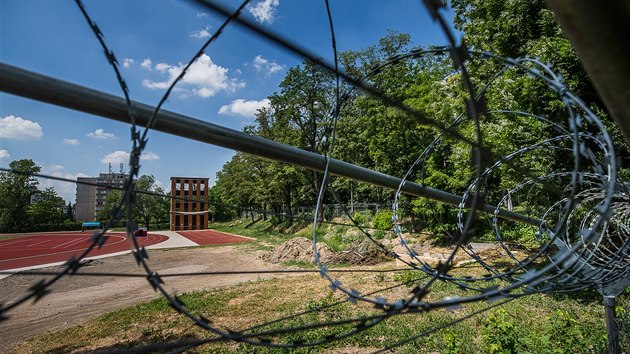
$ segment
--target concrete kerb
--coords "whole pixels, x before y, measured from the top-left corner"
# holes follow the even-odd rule
[[[157,244],[146,246],[146,249],[159,249],[172,248],[187,247],[198,246],[198,244],[182,236],[176,232],[172,231],[158,231],[154,232],[148,231],[152,233],[169,237],[167,240]]]

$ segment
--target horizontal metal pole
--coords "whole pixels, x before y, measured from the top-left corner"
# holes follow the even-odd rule
[[[128,109],[123,98],[5,64],[0,62],[0,91],[119,121],[129,123]],[[324,156],[227,128],[166,110],[159,110],[155,130],[209,144],[220,146],[318,171],[324,171],[326,160]],[[331,174],[348,178],[397,191],[402,179],[331,158],[329,170]],[[402,189],[403,193],[414,196],[423,197],[455,206],[460,204],[462,197],[457,195],[407,181]],[[497,217],[538,226],[541,221],[513,212],[499,209]],[[155,107],[146,104],[134,102],[137,114],[138,124],[146,127]],[[491,205],[480,205],[478,210],[491,214],[495,213],[496,207]]]

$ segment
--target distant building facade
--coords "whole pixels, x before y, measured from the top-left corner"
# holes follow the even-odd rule
[[[170,230],[174,231],[208,229],[208,178],[190,177],[171,177],[171,193],[172,197],[170,210],[171,214]]]
[[[118,173],[111,172],[107,173],[102,173],[97,177],[77,177],[77,183],[76,196],[75,219],[81,222],[96,221],[98,214],[104,207],[106,197],[110,194],[113,189],[123,187],[128,174],[124,173]]]

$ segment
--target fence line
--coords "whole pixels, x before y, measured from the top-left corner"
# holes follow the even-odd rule
[[[318,171],[324,171],[327,158],[321,155],[220,126],[215,124],[165,110],[160,110],[157,114],[157,120],[153,129],[166,133],[210,144],[228,148]],[[4,63],[0,63],[0,91],[33,99],[127,123],[129,122],[127,106],[123,99],[106,93],[15,67]],[[403,179],[388,175],[336,159],[330,159],[330,174],[344,177],[397,191]],[[462,197],[453,194],[406,180],[401,190],[406,194],[427,198],[456,206],[460,204]],[[478,206],[478,210],[509,220],[522,222],[536,226],[540,225],[540,220],[490,205]],[[137,114],[137,124],[143,126],[147,125],[156,107],[133,101]]]

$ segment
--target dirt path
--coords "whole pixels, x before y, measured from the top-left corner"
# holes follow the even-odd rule
[[[0,322],[0,352],[5,352],[14,347],[22,341],[39,334],[76,325],[101,314],[159,297],[149,285],[145,277],[124,277],[108,275],[97,276],[75,276],[63,278],[51,288],[52,292],[35,303],[30,302],[16,308],[9,313],[10,319]],[[246,251],[242,248],[233,246],[220,247],[164,250],[150,250],[150,266],[161,275],[170,274],[225,271],[265,270],[278,269],[258,259],[259,253]],[[278,274],[229,274],[216,275],[165,277],[165,288],[170,291],[179,293],[228,286],[252,280],[271,278]],[[82,272],[109,273],[144,274],[131,255],[122,255],[93,261],[83,268]],[[29,288],[44,276],[25,275],[21,273],[0,280],[0,302],[10,303],[27,293]],[[39,271],[58,271],[60,267],[49,267]]]

